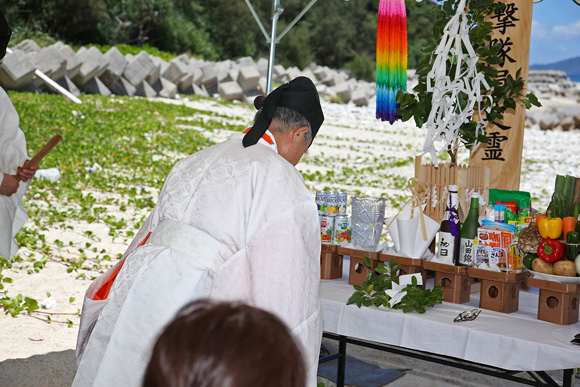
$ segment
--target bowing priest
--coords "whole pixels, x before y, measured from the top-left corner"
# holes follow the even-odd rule
[[[308,78],[299,77],[276,89],[266,97],[258,97],[254,104],[258,110],[254,124],[245,134],[234,134],[228,140],[193,154],[175,164],[166,180],[157,204],[120,262],[92,284],[86,292],[77,345],[77,372],[73,386],[140,386],[156,337],[182,306],[193,300],[206,298],[221,301],[240,301],[274,313],[285,322],[299,342],[308,367],[308,386],[315,386],[322,325],[318,293],[320,273],[320,235],[317,210],[313,196],[307,189],[302,176],[295,167],[312,142],[324,119],[316,87]]]
[[[0,86],[0,257],[12,259],[17,252],[18,246],[14,237],[29,218],[21,202],[38,167],[20,169],[28,158],[25,134],[19,129],[19,117],[13,105],[6,92]],[[11,30],[3,14],[0,11],[0,65],[5,55],[11,35]],[[20,172],[20,181],[15,175]]]

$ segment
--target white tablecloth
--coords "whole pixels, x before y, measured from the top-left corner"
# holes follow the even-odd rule
[[[569,325],[559,325],[537,320],[538,290],[531,288],[529,292],[520,291],[519,310],[509,315],[484,309],[474,321],[456,323],[452,321],[461,311],[479,308],[479,293],[472,293],[470,302],[465,304],[444,303],[428,309],[424,315],[416,312],[404,313],[400,310],[392,310],[384,308],[366,307],[359,308],[355,305],[346,305],[346,301],[355,290],[348,283],[348,272],[349,258],[344,261],[344,273],[342,279],[321,281],[320,294],[324,316],[324,331],[370,341],[387,344],[449,356],[510,370],[526,371],[557,370],[580,367],[580,346],[571,344],[570,340],[580,332],[580,323]]]

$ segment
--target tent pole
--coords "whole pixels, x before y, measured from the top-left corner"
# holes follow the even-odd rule
[[[272,79],[275,54],[275,46],[280,40],[298,21],[318,0],[311,0],[307,6],[303,10],[286,28],[278,38],[277,35],[277,24],[279,16],[283,13],[284,10],[281,5],[279,0],[272,0],[272,22],[271,37],[269,37],[258,16],[251,4],[250,0],[245,0],[251,12],[266,38],[266,39],[270,44],[270,51],[268,65],[266,95],[270,93],[272,89]]]
[[[263,25],[251,3],[250,0],[245,0],[252,14],[261,30],[265,37],[267,42],[270,42],[270,38],[268,35],[268,34]]]
[[[299,20],[317,1],[318,0],[311,0],[309,4],[301,11],[299,15],[295,17],[295,18],[285,29],[277,38],[277,42],[278,44],[283,37]]]
[[[270,44],[270,52],[268,66],[268,68],[266,94],[267,95],[271,92],[272,88],[272,78],[274,62],[276,39],[278,17],[281,15],[284,10],[280,4],[280,0],[272,0],[272,26]]]

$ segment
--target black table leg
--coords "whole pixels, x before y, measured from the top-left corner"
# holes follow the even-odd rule
[[[565,369],[563,372],[563,387],[571,387],[573,384],[573,380],[574,376],[573,369]]]
[[[337,387],[343,387],[345,378],[345,371],[346,351],[347,341],[346,336],[341,335],[339,338],[339,356],[338,360],[337,381]]]

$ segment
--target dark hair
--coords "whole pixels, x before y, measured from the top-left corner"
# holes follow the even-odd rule
[[[143,387],[250,387],[265,386],[288,387],[305,387],[306,373],[303,356],[296,342],[288,328],[280,319],[271,313],[245,304],[215,303],[208,301],[197,301],[186,305],[160,335],[156,343],[144,377]]]

